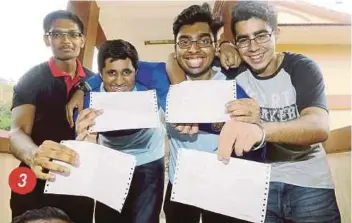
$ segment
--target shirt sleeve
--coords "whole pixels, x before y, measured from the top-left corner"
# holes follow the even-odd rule
[[[89,108],[90,106],[90,91],[84,93],[83,109]],[[74,127],[75,125],[76,127],[76,121],[78,117],[79,113],[78,115],[78,110],[76,107],[73,112]]]
[[[86,79],[85,80],[86,85],[88,88],[88,90],[96,89],[99,88],[102,82],[101,76],[97,74],[93,74],[95,75],[92,75]]]
[[[41,90],[41,86],[43,77],[44,76],[40,75],[40,70],[36,68],[33,68],[21,77],[17,83],[14,87],[13,94],[12,105],[11,110],[16,107],[26,104],[36,105],[38,96]]]
[[[166,64],[164,63],[146,62],[140,61],[142,62],[139,62],[138,72],[136,75],[136,81],[149,89],[155,89],[157,96],[158,104],[165,112],[166,103],[166,99],[170,84],[166,71]]]
[[[291,77],[292,83],[296,91],[296,101],[299,112],[306,108],[311,107],[319,107],[328,110],[327,105],[325,91],[325,86],[322,73],[317,63],[310,59],[302,55],[296,55],[294,59],[289,63],[292,68]]]
[[[151,84],[154,89],[156,89],[157,96],[158,100],[158,104],[165,112],[166,106],[166,101],[167,95],[170,85],[170,84],[166,71],[166,67],[164,63],[160,63],[154,70],[153,72],[153,76]]]

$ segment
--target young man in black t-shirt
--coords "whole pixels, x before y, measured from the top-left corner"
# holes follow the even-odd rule
[[[56,176],[47,172],[50,170],[55,172],[68,173],[70,169],[51,161],[58,160],[73,165],[78,163],[79,157],[74,151],[60,144],[59,141],[74,139],[74,131],[66,121],[65,106],[72,94],[73,89],[82,79],[93,74],[92,72],[82,66],[77,58],[85,43],[85,38],[83,34],[83,24],[77,16],[67,11],[56,11],[47,15],[44,20],[44,40],[46,45],[52,49],[53,56],[50,60],[33,67],[21,78],[14,88],[12,111],[11,141],[11,153],[21,161],[20,166],[27,166],[31,168],[39,180],[34,191],[26,195],[11,194],[11,199],[10,203],[13,217],[21,214],[28,210],[40,208],[44,206],[51,206],[60,208],[68,214],[74,222],[88,223],[92,221],[94,201],[90,198],[74,196],[43,194],[45,180],[53,180]]]

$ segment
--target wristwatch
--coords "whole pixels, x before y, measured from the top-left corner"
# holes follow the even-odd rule
[[[86,86],[85,82],[78,82],[80,83],[76,84],[75,88],[76,90],[80,90],[86,93],[88,90],[87,86]]]

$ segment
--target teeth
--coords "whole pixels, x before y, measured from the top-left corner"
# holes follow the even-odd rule
[[[191,59],[188,59],[188,64],[192,67],[198,67],[200,66],[202,62],[202,58],[195,58]]]
[[[261,58],[262,55],[258,55],[256,56],[252,56],[251,59],[257,60]]]
[[[114,87],[112,88],[114,91],[121,92],[127,90],[124,88],[126,87]]]

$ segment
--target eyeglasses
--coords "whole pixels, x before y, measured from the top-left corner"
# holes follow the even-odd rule
[[[193,43],[197,43],[195,44],[200,48],[204,48],[212,46],[213,42],[210,38],[205,38],[197,40],[183,39],[176,43],[181,49],[190,49],[192,47]]]
[[[55,39],[60,39],[64,37],[65,36],[69,37],[68,38],[73,40],[82,37],[83,34],[79,32],[75,31],[61,32],[63,31],[50,31],[45,34],[47,36],[49,36]]]
[[[237,39],[235,44],[240,48],[244,48],[250,46],[253,39],[257,44],[263,44],[269,41],[270,40],[273,33],[273,32],[265,34],[260,34],[251,39],[249,38],[242,38],[238,40]]]

